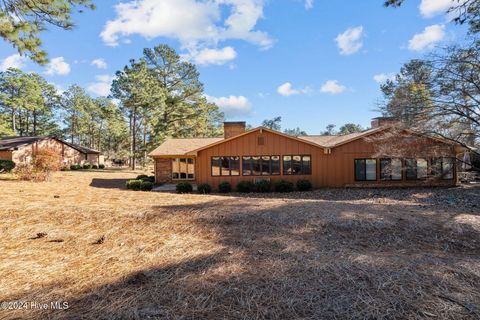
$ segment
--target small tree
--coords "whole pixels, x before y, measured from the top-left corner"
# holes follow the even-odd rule
[[[52,172],[60,170],[62,165],[61,157],[58,153],[51,149],[46,148],[44,149],[39,149],[33,157],[30,164],[23,164],[18,166],[16,170],[16,174],[20,180],[37,181],[44,181],[48,180]]]

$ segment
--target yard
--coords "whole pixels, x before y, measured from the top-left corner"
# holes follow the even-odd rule
[[[304,193],[251,195],[183,195],[125,190],[124,181],[138,174],[127,171],[106,171],[102,172],[59,172],[50,182],[36,183],[0,180],[0,254],[0,301],[22,301],[39,303],[68,302],[68,310],[55,310],[23,305],[23,310],[0,310],[0,319],[247,319],[389,318],[480,319],[480,187],[445,189],[361,190],[330,189]]]

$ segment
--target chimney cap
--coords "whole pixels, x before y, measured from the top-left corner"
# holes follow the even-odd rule
[[[242,125],[246,124],[246,121],[225,121],[222,123],[229,125]]]

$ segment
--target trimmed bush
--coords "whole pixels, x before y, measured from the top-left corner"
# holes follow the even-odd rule
[[[255,191],[260,193],[264,193],[272,191],[271,190],[271,182],[268,180],[259,180],[255,182]]]
[[[14,162],[11,160],[0,160],[0,173],[3,172],[11,172],[15,167],[15,162]]]
[[[92,165],[92,169],[98,169],[98,166],[96,165]]]
[[[100,169],[105,169],[105,165],[103,164],[99,164],[98,167]]]
[[[152,182],[148,181],[142,181],[141,188],[142,191],[151,191],[153,188],[154,184]]]
[[[274,188],[275,192],[280,192],[284,193],[286,192],[290,192],[294,191],[294,184],[291,182],[284,180],[280,180],[276,182],[275,181]]]
[[[176,192],[179,193],[189,193],[193,191],[193,189],[192,185],[188,182],[181,182],[176,185]]]
[[[148,176],[148,175],[140,174],[142,175],[138,175],[136,178],[136,180],[143,180],[149,177]]]
[[[298,190],[301,191],[311,191],[312,189],[312,183],[308,180],[298,180],[296,184]]]
[[[70,170],[80,170],[82,167],[80,165],[76,164],[72,164],[71,166],[70,164]]]
[[[135,179],[144,181],[149,182],[155,183],[153,182],[155,182],[155,178],[154,176],[140,175]]]
[[[127,190],[128,189],[136,191],[141,190],[143,181],[141,180],[128,180],[126,183]]]
[[[83,167],[83,169],[88,169],[86,170],[92,169],[92,165],[90,164],[84,164]]]
[[[197,188],[198,192],[198,193],[203,194],[207,194],[211,193],[212,189],[212,188],[209,184],[203,183],[205,184],[199,184]]]
[[[248,180],[244,180],[246,181],[240,181],[237,185],[237,191],[243,193],[249,193],[254,191],[255,190],[255,186],[253,182]]]
[[[222,193],[228,193],[232,191],[232,187],[230,183],[228,182],[221,182],[218,187],[219,192]]]

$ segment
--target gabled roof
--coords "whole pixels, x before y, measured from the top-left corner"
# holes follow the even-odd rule
[[[8,137],[0,138],[0,150],[4,151],[7,150],[14,150],[19,147],[24,145],[28,145],[36,142],[48,139],[54,139],[75,149],[83,153],[90,154],[100,154],[100,152],[96,150],[81,146],[71,143],[67,142],[52,136],[22,136],[20,137]]]
[[[305,140],[318,144],[325,147],[331,148],[339,146],[350,142],[370,135],[377,132],[382,131],[389,128],[388,126],[374,128],[359,132],[343,135],[329,135],[331,136],[323,135],[317,135],[301,136],[298,138]]]
[[[223,138],[169,138],[158,147],[148,154],[153,157],[158,156],[181,155],[185,155],[190,151],[210,145],[217,142],[224,140]]]

